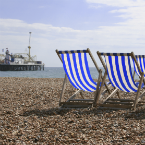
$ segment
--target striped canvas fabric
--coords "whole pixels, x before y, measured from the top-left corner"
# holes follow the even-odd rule
[[[136,59],[137,60],[142,72],[144,72],[145,73],[145,56],[143,55],[135,55]],[[137,67],[134,60],[133,61],[134,69],[138,76],[141,76]],[[145,78],[145,74],[144,75]]]
[[[93,81],[93,80],[90,73],[87,59],[86,50],[83,50],[81,54],[80,51],[75,52],[73,51],[59,51],[59,54],[61,54],[61,57],[63,62],[63,66],[66,74],[67,74],[68,78],[71,83],[75,88],[80,89],[82,90],[91,92],[96,91],[96,89],[97,83]]]
[[[130,62],[130,59],[128,55],[124,56],[123,55],[119,56],[113,56],[105,55],[106,66],[107,68],[108,73],[108,77],[113,86],[123,91],[128,92],[137,92],[138,88],[133,79],[132,74]]]

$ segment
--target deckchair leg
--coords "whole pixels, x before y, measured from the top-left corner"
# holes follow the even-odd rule
[[[59,105],[61,102],[61,100],[64,94],[65,89],[66,87],[67,79],[67,75],[65,73],[65,78],[64,79],[62,91],[60,96]]]
[[[105,72],[107,72],[107,69],[105,64],[102,58],[99,53],[99,51],[97,51],[98,56],[101,62],[105,69]],[[104,83],[107,90],[110,95],[111,93],[111,92],[106,83]],[[103,82],[103,77],[102,80]]]
[[[104,82],[106,87],[109,93],[111,93],[110,92],[106,83],[105,82],[106,74],[104,78],[102,75],[102,73],[99,73],[99,77],[94,99],[78,99],[74,99],[80,91],[82,98],[84,98],[81,92],[81,90],[79,90],[72,95],[67,101],[63,102],[61,101],[65,99],[63,99],[66,86],[66,82],[68,78],[66,77],[69,75],[74,76],[74,74],[76,70],[72,73],[70,74],[68,74],[69,69],[70,71],[73,66],[72,65],[72,64],[76,64],[81,66],[78,69],[78,71],[81,73],[86,70],[89,70],[89,66],[88,68],[86,53],[90,53],[89,54],[91,58],[94,63],[94,64],[99,72],[101,71],[97,65],[97,64],[90,51],[89,48],[86,50],[78,50],[64,51],[60,51],[56,50],[56,52],[62,63],[67,63],[69,64],[67,65],[68,66],[64,65],[64,69],[66,73],[65,78],[64,80],[62,89],[59,102],[59,106],[66,107],[72,107],[76,106],[80,107],[85,106],[89,106],[89,107],[93,105],[94,101],[95,100],[96,100],[98,95],[100,94],[100,89],[98,88],[102,88],[100,86],[104,87]],[[93,85],[89,87],[87,84],[86,80],[83,81],[84,85],[85,86],[83,90],[86,91],[91,91],[91,90],[95,91],[93,88]],[[68,60],[69,56],[70,58],[73,52],[73,56],[79,57],[80,60],[84,60],[84,63],[81,63],[81,61],[77,61],[77,59],[70,59]],[[89,78],[90,80],[89,82],[93,82],[91,83],[95,85],[94,86],[96,86],[95,82],[91,80],[91,78],[89,77],[89,73],[86,73],[85,76],[83,74],[83,77]],[[81,87],[74,83],[70,82],[75,88],[80,89]],[[100,83],[101,79],[103,80],[101,86]],[[71,63],[69,63],[67,62],[70,60]],[[76,81],[76,78],[74,78],[74,81]],[[80,55],[77,54],[79,53]]]
[[[98,96],[99,86],[100,88],[100,83],[102,75],[102,70],[99,70],[99,75],[97,83],[96,90],[94,98],[94,104],[95,104],[97,96]]]
[[[102,91],[102,90],[106,77],[107,73],[106,70],[101,84],[100,90],[97,91],[95,95],[94,104],[95,107],[98,102]]]
[[[134,103],[134,110],[136,110],[136,106],[138,102],[138,99],[141,87],[144,77],[144,72],[143,74],[142,72],[141,77],[138,89],[136,97]]]

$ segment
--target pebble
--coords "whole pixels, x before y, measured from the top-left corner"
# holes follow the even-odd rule
[[[89,144],[145,144],[145,136],[144,132],[145,126],[145,109],[140,110],[132,113],[131,111],[127,112],[126,110],[101,110],[96,108],[92,108],[65,110],[59,110],[59,101],[63,83],[63,79],[59,78],[8,78],[0,77],[0,99],[1,103],[0,126],[0,144],[49,144]],[[75,90],[69,82],[66,87],[67,92],[64,93],[65,102],[72,94]],[[94,93],[83,92],[83,98],[93,99]],[[131,95],[126,95],[121,92],[121,96],[126,97],[130,99],[134,99],[135,95],[133,92]],[[78,98],[82,96],[77,95]]]

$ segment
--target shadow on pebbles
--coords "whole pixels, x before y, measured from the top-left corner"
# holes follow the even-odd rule
[[[145,144],[145,108],[135,112],[128,110],[103,110],[95,108],[75,109],[59,109],[59,99],[62,88],[63,83],[63,79],[59,78],[51,79],[53,78],[0,78],[0,140],[0,144],[20,144],[24,145],[29,144],[59,144],[57,145],[66,144],[103,144]],[[66,88],[67,92],[65,93],[64,102],[75,90],[69,83]],[[90,98],[94,96],[92,92],[92,96],[88,93],[84,94],[84,98]],[[134,94],[126,96],[121,97],[133,97],[134,99]]]

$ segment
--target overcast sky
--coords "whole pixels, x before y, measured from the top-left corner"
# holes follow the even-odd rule
[[[9,48],[10,53],[26,53],[26,48],[28,48],[29,42],[29,32],[32,32],[31,37],[31,55],[37,55],[37,60],[44,62],[46,67],[63,67],[58,57],[55,52],[56,49],[61,50],[80,50],[90,48],[93,55],[99,66],[102,66],[95,51],[108,52],[130,52],[132,51],[136,54],[140,54],[145,55],[145,0],[0,0],[0,53],[4,54],[1,49]],[[88,59],[91,67],[94,67],[93,63]]]

